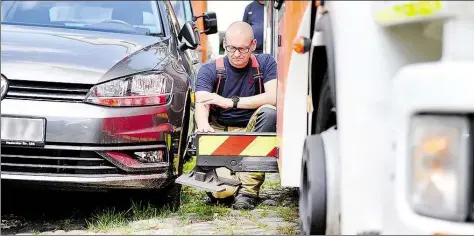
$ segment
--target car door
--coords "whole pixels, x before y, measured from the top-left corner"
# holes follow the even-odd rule
[[[193,13],[191,1],[187,0],[179,1],[180,0],[176,1],[170,1],[171,5],[173,6],[173,10],[178,20],[181,29],[187,21],[193,21]],[[199,56],[197,50],[187,50],[187,52],[191,58],[192,60],[193,65],[197,65],[199,62],[198,57],[199,59]]]
[[[197,74],[195,63],[193,61],[193,54],[196,54],[195,50],[194,50],[189,49],[184,51],[178,50],[178,53],[181,59],[180,60],[188,73],[188,79],[190,83],[190,85],[193,91],[194,91],[195,86],[195,82]],[[185,21],[180,22],[175,10],[177,5],[176,6],[177,3],[179,7],[180,1],[169,1],[168,0],[169,4],[167,4],[171,20],[173,24],[177,29],[178,27],[176,34],[178,35],[180,31],[183,27]],[[172,5],[175,4],[175,6]]]
[[[170,1],[173,7],[173,9],[175,13],[181,27],[183,26],[185,22],[189,21],[193,21],[193,12],[191,2],[188,0],[184,0],[182,1]]]

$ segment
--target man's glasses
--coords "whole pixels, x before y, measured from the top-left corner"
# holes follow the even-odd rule
[[[243,53],[248,53],[250,50],[250,48],[238,48],[231,46],[227,46],[225,47],[226,51],[227,51],[231,53],[235,53],[238,49],[239,52],[245,54]]]
[[[225,50],[231,53],[235,53],[238,50],[241,54],[245,54],[249,52],[250,50],[251,45],[252,43],[247,47],[240,47],[238,48],[233,46],[227,45],[225,46]],[[253,43],[253,40],[252,41]]]

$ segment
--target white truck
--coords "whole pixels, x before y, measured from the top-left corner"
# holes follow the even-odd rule
[[[274,141],[277,151],[272,157],[278,160],[278,169],[283,187],[300,187],[301,234],[353,235],[358,234],[474,234],[474,164],[472,132],[474,100],[471,96],[474,86],[474,2],[454,1],[353,1],[271,1],[266,2],[266,52],[274,54],[278,59],[279,70],[278,87],[278,123]],[[231,166],[205,156],[206,167]],[[199,187],[198,175],[189,175],[183,183]],[[249,157],[236,154],[225,160],[237,160],[234,165]],[[253,166],[251,171],[263,171],[259,166]],[[267,139],[271,140],[272,134],[265,134]],[[233,171],[248,171],[244,167]],[[198,139],[207,135],[198,133]],[[197,147],[198,167],[200,155]],[[213,184],[226,184],[219,180]]]
[[[352,234],[474,234],[474,158],[472,152],[473,145],[470,137],[474,103],[469,94],[473,87],[474,55],[474,3],[458,1],[391,1],[369,2],[322,1],[313,3],[319,6],[316,15],[308,10],[301,22],[298,35],[310,39],[311,45],[305,54],[292,54],[287,83],[304,88],[291,90],[288,86],[284,99],[289,101],[319,92],[311,89],[315,79],[311,75],[327,69],[334,97],[337,119],[337,129],[328,129],[319,134],[307,132],[306,144],[302,152],[297,149],[303,145],[291,143],[293,156],[282,154],[282,163],[296,161],[302,155],[300,215],[303,233]],[[305,113],[304,109],[287,111],[288,106],[284,106],[289,119],[300,113]],[[305,120],[288,120],[285,130]],[[320,61],[321,51],[326,52],[326,63]],[[305,65],[310,65],[306,76],[301,74]],[[315,108],[321,99],[309,99]],[[321,166],[325,166],[325,175],[321,174]],[[307,124],[316,125],[309,118]],[[312,59],[319,59],[318,63],[312,63]],[[283,142],[285,148],[291,144]]]

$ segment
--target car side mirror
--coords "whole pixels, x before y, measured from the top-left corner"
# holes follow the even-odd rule
[[[202,13],[204,14],[200,16],[196,16],[192,19],[195,21],[199,18],[203,17],[203,23],[204,29],[201,33],[208,35],[214,34],[218,32],[217,17],[215,12],[205,12],[207,13]]]
[[[200,37],[198,29],[195,23],[196,22],[189,21],[185,23],[180,32],[178,35],[178,40],[180,41],[179,48],[180,50],[184,51],[188,49],[192,49],[193,50],[197,48],[199,46],[200,42]]]

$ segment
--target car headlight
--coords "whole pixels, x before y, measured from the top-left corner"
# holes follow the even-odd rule
[[[94,86],[87,95],[85,99],[85,102],[106,106],[117,107],[132,107],[143,106],[162,105],[168,103],[172,93],[173,81],[169,76],[163,73],[155,72],[149,72],[135,75],[110,81]]]
[[[7,92],[8,86],[8,81],[2,74],[1,77],[1,84],[0,93],[0,97],[3,101],[3,99],[5,96]]]
[[[468,186],[470,166],[470,126],[467,118],[459,116],[447,116],[424,115],[414,117],[412,122],[411,135],[412,148],[411,153],[411,168],[408,172],[411,174],[409,198],[414,211],[422,215],[446,220],[461,221],[465,220],[468,215],[469,186]]]

